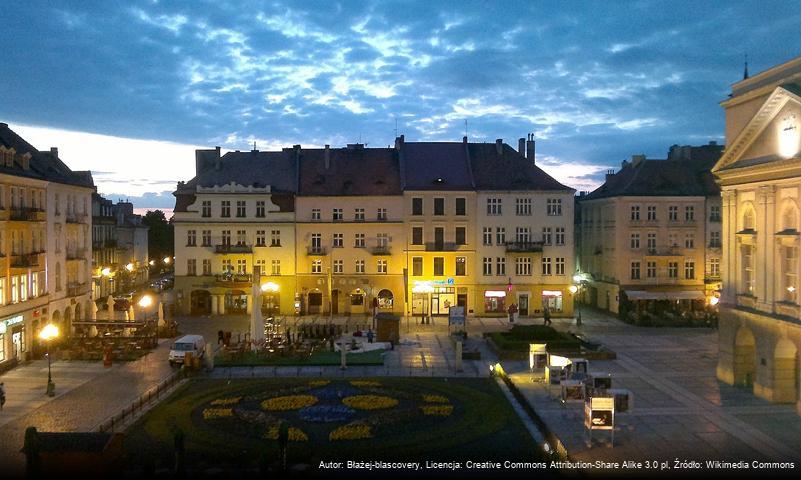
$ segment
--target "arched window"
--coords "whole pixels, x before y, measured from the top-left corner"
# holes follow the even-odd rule
[[[377,295],[378,303],[378,307],[381,308],[389,309],[393,308],[393,295],[391,291],[386,289],[382,289]]]
[[[754,211],[752,207],[748,206],[745,211],[743,215],[743,230],[755,230],[756,221],[755,220],[755,215]]]
[[[739,289],[741,293],[749,295],[755,295],[755,248],[753,245],[745,244],[741,246],[740,254],[741,254],[740,264],[742,268],[741,276],[742,282]]]
[[[782,287],[783,291],[781,296],[785,302],[797,303],[798,286],[797,282],[798,254],[796,246],[780,246],[782,277]]]

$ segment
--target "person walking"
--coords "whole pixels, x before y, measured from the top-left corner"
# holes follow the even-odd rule
[[[1,412],[6,401],[6,398],[4,384],[3,382],[0,382],[0,410]]]
[[[545,307],[543,311],[544,325],[548,326],[552,324],[551,319],[550,311],[548,307]]]
[[[368,344],[369,343],[373,343],[374,335],[372,329],[369,329],[367,333]]]
[[[514,317],[518,310],[517,306],[514,302],[508,307],[509,321],[510,323],[514,323]]]

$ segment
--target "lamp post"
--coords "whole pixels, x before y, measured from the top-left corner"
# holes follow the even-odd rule
[[[148,315],[147,310],[153,303],[153,298],[148,294],[142,296],[138,302],[138,306],[141,308],[144,315],[143,321],[148,325]],[[155,339],[154,346],[157,345],[157,334],[158,324],[155,327]]]
[[[46,355],[48,359],[48,378],[46,394],[51,397],[53,397],[55,393],[55,385],[52,380],[51,367],[50,345],[51,341],[59,335],[59,331],[58,327],[52,324],[48,324],[39,332],[39,338],[47,343],[47,350]]]
[[[581,326],[582,324],[580,301],[577,302],[576,298],[582,291],[584,284],[587,280],[586,276],[581,273],[577,273],[573,276],[573,280],[575,283],[575,285],[571,285],[570,290],[574,295],[574,306],[577,306],[577,326]]]
[[[272,320],[273,327],[272,328],[272,334],[276,333],[276,319],[275,312],[276,308],[274,295],[277,294],[280,288],[278,284],[274,282],[268,282],[261,284],[260,288],[262,292],[262,302],[265,295],[269,293],[270,295],[271,301],[269,309]],[[253,309],[256,307],[255,301]],[[259,311],[259,316],[261,313]]]

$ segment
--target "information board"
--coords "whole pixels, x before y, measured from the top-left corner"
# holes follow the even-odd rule
[[[451,306],[448,311],[449,311],[449,325],[465,326],[465,306]]]

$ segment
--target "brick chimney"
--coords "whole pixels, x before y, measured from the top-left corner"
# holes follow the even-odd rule
[[[396,137],[395,142],[395,149],[399,151],[401,150],[404,144],[405,140],[405,135],[401,135],[398,137]]]
[[[499,138],[500,139],[496,139],[495,145],[496,149],[496,152],[499,156],[502,155],[503,151],[503,139]]]
[[[58,158],[58,148],[56,147],[50,147],[50,154],[56,158]]]
[[[526,158],[532,161],[532,163],[535,163],[535,142],[533,133],[529,133],[527,136],[526,147]]]
[[[325,168],[327,171],[330,167],[330,145],[326,143],[324,151],[324,160]]]
[[[518,151],[522,156],[526,156],[525,145],[525,138],[520,137],[518,141]]]

